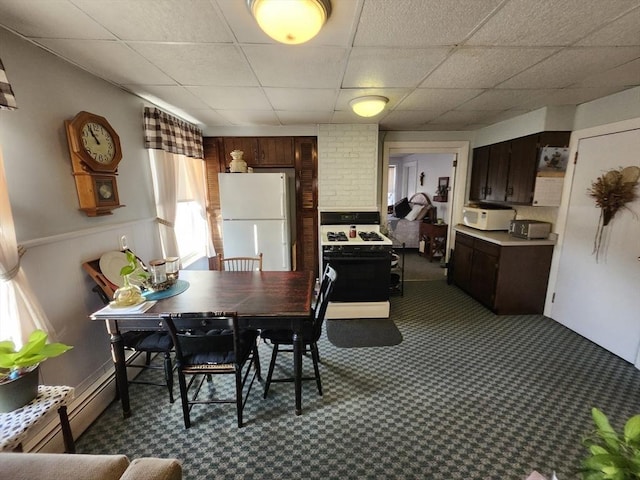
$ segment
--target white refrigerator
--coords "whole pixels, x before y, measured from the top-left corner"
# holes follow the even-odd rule
[[[224,257],[253,256],[263,252],[263,271],[291,271],[291,255],[289,213],[289,204],[287,192],[287,176],[283,173],[219,173],[219,187],[221,206]]]

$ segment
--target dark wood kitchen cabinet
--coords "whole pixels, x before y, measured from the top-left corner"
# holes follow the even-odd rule
[[[527,245],[525,241],[520,245],[503,246],[456,231],[453,273],[453,283],[497,314],[542,314],[543,312],[553,249],[553,245]]]
[[[567,146],[570,138],[570,131],[549,131],[534,134],[506,141],[480,147],[474,149],[470,187],[469,200],[497,203],[531,205],[533,200],[533,196],[538,159],[540,148],[544,146]]]
[[[231,161],[230,153],[234,150],[240,150],[244,152],[243,159],[249,167],[294,167],[295,162],[294,137],[225,137],[222,139],[223,147],[223,156],[227,166]]]

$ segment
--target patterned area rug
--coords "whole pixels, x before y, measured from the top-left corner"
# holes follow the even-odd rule
[[[589,410],[595,405],[606,413],[615,429],[620,429],[627,418],[640,412],[640,372],[628,363],[550,319],[540,315],[497,316],[444,280],[407,283],[404,296],[391,297],[391,316],[404,337],[399,345],[375,348],[337,348],[323,335],[319,342],[323,396],[319,396],[314,382],[303,382],[303,415],[294,415],[294,391],[292,383],[272,384],[267,399],[262,399],[261,385],[254,385],[244,411],[245,427],[237,429],[234,405],[196,405],[192,410],[192,428],[184,430],[180,400],[170,405],[165,388],[134,384],[131,388],[132,417],[123,419],[119,402],[114,402],[77,441],[77,453],[126,454],[132,459],[147,456],[174,457],[183,460],[184,480],[217,479],[260,479],[303,478],[311,480],[344,479],[522,480],[535,470],[549,478],[554,470],[560,480],[577,479],[576,471],[586,451],[580,442],[593,428]],[[290,373],[291,355],[278,355],[278,369]],[[232,392],[233,385],[216,378],[211,385],[219,392]],[[260,343],[261,364],[266,372],[271,349]],[[304,375],[313,374],[310,358],[303,358]],[[163,373],[145,371],[144,376]]]
[[[343,319],[341,320],[326,320],[326,326],[327,338],[335,346],[341,348],[374,347],[399,345],[402,341],[402,335],[395,324],[392,319]]]

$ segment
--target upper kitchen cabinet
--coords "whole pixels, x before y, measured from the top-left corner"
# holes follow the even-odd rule
[[[249,167],[289,167],[293,168],[295,165],[295,155],[293,137],[223,137],[223,146],[224,158],[228,166],[231,160],[230,153],[234,150],[240,150],[244,152],[243,159]]]
[[[473,159],[469,199],[471,201],[483,201],[496,203],[532,205],[537,166],[540,148],[544,146],[567,146],[570,138],[570,131],[554,131],[534,134],[490,145],[480,147],[473,149]]]

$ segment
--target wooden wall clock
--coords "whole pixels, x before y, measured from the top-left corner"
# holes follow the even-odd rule
[[[104,117],[83,111],[77,114],[72,120],[65,121],[66,130],[72,166],[80,207],[88,216],[99,216],[113,214],[112,210],[125,206],[120,205],[116,178],[118,165],[122,158],[122,154],[119,136]]]

